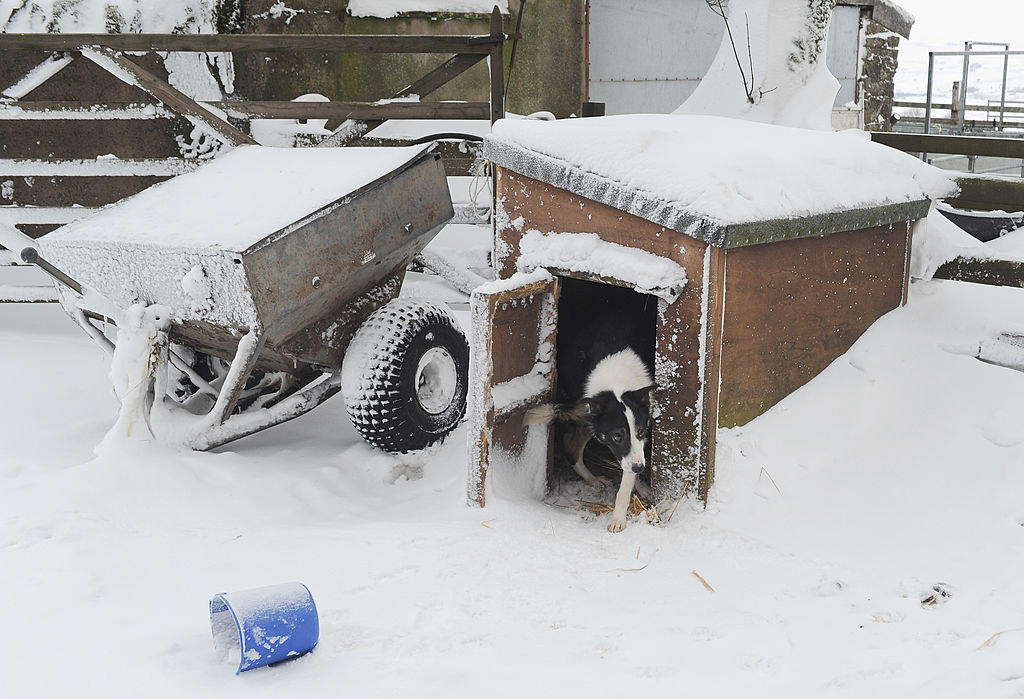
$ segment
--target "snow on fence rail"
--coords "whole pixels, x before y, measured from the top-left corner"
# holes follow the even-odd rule
[[[321,145],[346,145],[391,118],[414,119],[489,119],[492,123],[504,116],[504,42],[514,37],[503,32],[501,12],[492,11],[489,35],[436,35],[116,34],[76,33],[0,34],[0,57],[8,50],[51,52],[16,82],[0,91],[0,123],[17,120],[32,121],[138,120],[186,117],[197,129],[229,147],[256,141],[227,120],[229,116],[243,122],[253,119],[344,119],[343,125]],[[128,52],[288,52],[309,50],[322,52],[454,54],[405,88],[376,102],[196,101],[140,65]],[[197,168],[197,159],[128,159],[102,156],[94,160],[56,159],[50,160],[0,159],[0,183],[4,184],[3,201],[17,204],[13,179],[42,177],[71,178],[96,177],[170,177]],[[108,73],[154,98],[157,102],[26,101],[36,88],[59,74],[81,56]],[[489,62],[490,92],[487,102],[424,102],[420,100],[484,60]],[[12,226],[49,226],[66,223],[86,208],[71,207],[70,195],[61,207],[4,206],[0,220]],[[21,299],[25,294],[0,287],[0,301]],[[16,255],[0,253],[0,265],[17,264]]]

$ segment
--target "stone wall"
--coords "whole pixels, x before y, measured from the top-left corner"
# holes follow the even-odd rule
[[[866,49],[862,72],[862,81],[865,128],[870,131],[890,131],[892,127],[891,117],[893,112],[894,88],[894,80],[898,63],[898,49],[901,37],[875,21],[870,21],[867,30]]]

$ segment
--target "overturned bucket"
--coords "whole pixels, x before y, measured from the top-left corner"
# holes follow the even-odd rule
[[[293,582],[229,593],[217,593],[210,601],[210,616],[214,647],[224,657],[238,658],[238,673],[255,668],[299,656],[313,649],[318,642],[319,626],[317,610],[310,591],[303,583]]]

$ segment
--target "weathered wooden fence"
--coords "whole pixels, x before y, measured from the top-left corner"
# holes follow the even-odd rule
[[[1024,139],[891,133],[872,133],[874,141],[915,154],[940,153],[944,154],[1006,158],[1024,158]],[[1024,210],[1024,178],[988,177],[977,175],[962,175],[956,179],[962,190],[958,196],[946,201],[953,206],[967,209],[1017,211]],[[1024,264],[1018,261],[962,256],[943,265],[937,270],[935,277],[976,283],[1024,288]]]
[[[991,157],[1013,159],[1024,159],[1024,139],[903,133],[893,132],[872,132],[873,141],[916,155],[938,154],[959,155],[969,157]],[[950,205],[965,209],[1018,211],[1024,208],[1024,179],[965,174],[957,178],[962,191],[957,197],[947,200]]]
[[[504,33],[497,9],[491,16],[489,35],[348,35],[0,34],[0,63],[10,53],[43,52],[43,59],[0,93],[0,221],[34,238],[92,210],[198,166],[201,160],[183,157],[174,143],[172,130],[157,123],[183,119],[227,147],[256,142],[245,129],[251,119],[343,120],[344,126],[327,139],[330,145],[345,145],[389,119],[469,119],[494,121],[504,116],[503,50],[505,41],[513,37]],[[299,51],[387,54],[393,53],[450,54],[440,64],[406,87],[375,102],[310,102],[243,100],[197,101],[173,87],[157,68],[152,52],[267,53]],[[82,59],[123,83],[119,90],[105,90],[113,99],[55,96],[53,90],[38,89]],[[489,101],[435,102],[421,100],[485,59],[490,67]],[[144,147],[145,155],[124,146],[123,141],[145,142],[144,134],[162,132]],[[96,133],[112,134],[109,151],[93,144]],[[0,250],[0,264],[18,264],[12,253]],[[6,300],[33,300],[15,292]]]

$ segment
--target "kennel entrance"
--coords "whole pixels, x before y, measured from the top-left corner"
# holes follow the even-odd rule
[[[638,289],[631,281],[564,270],[539,268],[529,273],[520,273],[475,289],[472,300],[474,346],[471,371],[476,387],[469,402],[470,440],[468,499],[482,506],[491,488],[514,490],[541,499],[552,479],[556,450],[553,428],[546,425],[522,426],[524,412],[538,404],[579,398],[559,394],[558,367],[560,354],[571,350],[574,338],[594,331],[609,312],[629,313],[643,330],[644,359],[655,368],[655,423],[650,442],[649,473],[654,494],[678,497],[689,485],[697,486],[702,477],[698,469],[701,439],[697,403],[704,398],[698,373],[699,362],[681,360],[678,328],[686,323],[677,313],[690,306],[676,304],[681,289]],[[563,356],[563,371],[572,370],[573,360]]]

